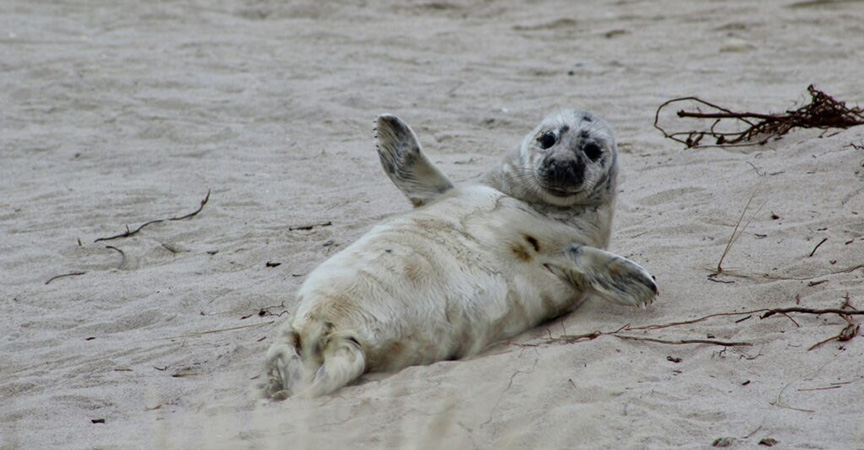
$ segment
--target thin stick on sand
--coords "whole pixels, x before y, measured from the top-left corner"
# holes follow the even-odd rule
[[[722,264],[734,244],[740,237],[767,203],[767,201],[763,203],[751,216],[749,220],[741,228],[741,224],[752,202],[759,190],[758,186],[751,195],[746,204],[736,224],[719,261],[715,272],[709,275],[709,279],[716,277],[723,272]]]
[[[119,252],[121,256],[121,260],[117,267],[118,270],[122,268],[125,265],[126,261],[126,257],[125,252],[118,248],[113,246],[106,246],[107,249],[115,250],[115,251]]]
[[[669,340],[619,334],[624,331],[638,330],[647,328],[632,328],[627,324],[614,331],[608,332],[595,331],[590,333],[575,335],[563,335],[553,338],[548,338],[537,344],[513,344],[520,347],[537,347],[552,344],[570,344],[585,341],[593,340],[602,336],[613,336],[623,340],[642,341],[670,345],[679,345],[702,344],[714,345],[726,347],[735,346],[751,346],[753,343],[745,342],[733,342],[710,339],[683,339]]]
[[[813,257],[816,252],[821,245],[825,243],[828,239],[829,238],[824,238],[816,245],[808,256],[809,257]]]
[[[622,340],[641,341],[669,345],[680,345],[703,344],[727,347],[744,346],[752,346],[752,343],[744,341],[727,341],[712,339],[663,339],[625,334],[621,332],[655,330],[694,324],[713,318],[720,317],[749,316],[761,313],[760,319],[765,319],[775,315],[781,315],[789,319],[799,328],[800,324],[789,315],[794,313],[815,315],[836,314],[845,320],[848,325],[837,335],[813,345],[808,351],[833,340],[847,341],[857,336],[860,329],[860,325],[852,323],[851,316],[864,315],[864,310],[854,309],[849,302],[848,294],[842,308],[832,308],[818,309],[802,307],[770,308],[757,309],[738,312],[728,312],[716,313],[694,319],[661,324],[652,324],[635,327],[627,324],[613,331],[606,332],[596,331],[589,333],[573,335],[565,335],[547,338],[538,343],[511,344],[522,348],[539,347],[552,344],[569,344],[593,340],[603,336],[613,336]]]
[[[123,233],[107,237],[97,238],[94,242],[106,241],[111,240],[129,237],[138,233],[147,226],[158,223],[169,221],[178,221],[190,218],[200,213],[209,200],[211,190],[208,189],[208,191],[205,197],[200,203],[199,207],[194,211],[188,214],[182,216],[148,221],[134,230],[130,230],[128,226],[126,226],[126,231]]]
[[[194,332],[182,335],[160,338],[162,340],[167,340],[183,338],[196,337],[200,337],[206,335],[225,332],[238,330],[248,328],[256,327],[260,327],[275,323],[275,321],[267,321],[269,322],[264,322],[253,324],[238,326],[219,329],[200,331],[201,332]]]
[[[60,278],[67,277],[78,276],[86,274],[86,272],[73,272],[71,273],[63,274],[55,276],[49,279],[45,282],[45,285],[47,285],[53,281]]]
[[[830,271],[820,274],[811,276],[799,277],[777,275],[773,275],[765,273],[751,273],[735,270],[728,269],[723,272],[725,276],[745,278],[759,278],[772,280],[789,281],[807,281],[819,278],[823,278],[828,276],[849,273],[864,268],[864,264],[862,264],[846,268]]]
[[[751,346],[754,344],[747,342],[722,341],[710,339],[691,339],[669,340],[659,339],[653,338],[622,335],[615,334],[614,336],[620,339],[625,340],[641,341],[664,344],[673,345],[705,344],[727,347],[740,346]]]

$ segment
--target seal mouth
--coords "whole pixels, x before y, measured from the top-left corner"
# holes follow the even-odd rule
[[[557,197],[569,197],[576,194],[568,191],[555,188],[553,188],[546,186],[542,186],[544,190],[545,191],[550,194]]]
[[[576,189],[569,189],[568,187],[551,185],[539,179],[538,178],[537,183],[542,190],[548,193],[553,196],[558,197],[564,198],[573,196],[581,193],[583,189],[581,187]]]
[[[532,170],[529,175],[533,181],[535,186],[541,193],[545,193],[555,198],[566,199],[581,194],[584,190],[584,182],[577,185],[558,184],[552,183],[539,174],[538,174],[536,170]]]

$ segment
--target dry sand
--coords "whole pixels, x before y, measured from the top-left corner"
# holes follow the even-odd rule
[[[864,104],[864,3],[853,1],[437,1],[433,2],[224,0],[179,2],[3,0],[0,14],[0,449],[164,448],[289,449],[402,449],[709,448],[716,438],[729,437],[733,448],[755,448],[763,437],[779,440],[778,448],[864,449],[864,338],[806,349],[840,331],[846,323],[834,316],[720,317],[696,324],[633,334],[664,339],[707,338],[752,342],[752,347],[681,346],[625,341],[608,336],[570,345],[545,345],[547,337],[690,319],[713,313],[791,306],[838,307],[848,293],[854,306],[864,307],[864,269],[831,275],[864,262],[864,149],[864,126],[821,138],[817,132],[796,132],[763,148],[686,150],[651,128],[655,107],[668,98],[690,94],[742,109],[777,112],[803,100],[809,83],[852,103]],[[310,270],[384,217],[411,208],[380,170],[370,132],[375,114],[392,111],[413,124],[429,154],[457,182],[471,181],[551,110],[567,106],[593,110],[617,126],[624,172],[611,250],[638,260],[658,278],[662,296],[649,310],[634,310],[592,300],[580,310],[472,358],[368,377],[334,396],[311,401],[262,402],[254,396],[277,317],[267,314],[293,310],[293,294]],[[708,280],[749,197],[756,192],[750,211],[766,203],[726,257],[725,267],[751,276]],[[154,224],[129,238],[93,243],[143,222],[192,212],[210,188],[213,192],[202,213],[188,220]],[[291,231],[292,226],[328,221],[331,226]],[[46,280],[73,271],[84,275]]]

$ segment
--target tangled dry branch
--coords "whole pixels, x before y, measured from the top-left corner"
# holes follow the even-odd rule
[[[654,125],[665,137],[684,144],[689,148],[748,146],[755,145],[762,145],[772,140],[777,140],[795,128],[813,128],[825,130],[836,128],[844,129],[859,125],[864,125],[864,107],[846,107],[845,102],[839,101],[810,85],[807,90],[811,98],[809,103],[797,109],[778,114],[766,114],[747,112],[736,112],[695,97],[683,97],[670,100],[660,105],[656,111]],[[692,110],[679,109],[675,115],[681,119],[694,119],[702,121],[709,121],[710,125],[694,130],[670,132],[660,124],[661,113],[666,107],[683,103],[695,104]],[[705,137],[709,138],[708,143],[702,143]]]

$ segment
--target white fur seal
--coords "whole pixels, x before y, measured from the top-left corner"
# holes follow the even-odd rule
[[[603,250],[608,244],[616,192],[617,148],[613,131],[606,122],[591,113],[567,110],[549,115],[488,176],[482,185],[456,187],[426,158],[412,129],[393,115],[378,116],[379,157],[389,177],[417,208],[386,220],[313,271],[297,293],[298,305],[294,316],[285,323],[267,355],[268,395],[277,399],[297,395],[311,397],[329,394],[369,371],[387,371],[473,355],[495,341],[514,336],[542,322],[575,309],[590,293],[623,305],[643,306],[652,302],[658,290],[650,274],[634,262]]]

